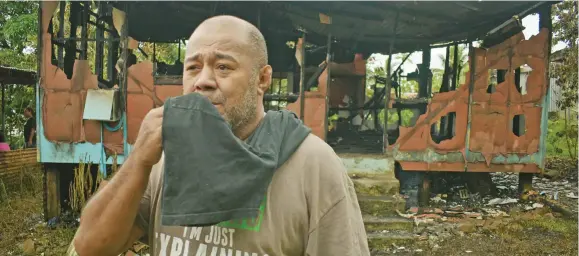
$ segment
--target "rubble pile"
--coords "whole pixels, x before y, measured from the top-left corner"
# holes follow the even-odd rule
[[[509,224],[513,218],[541,213],[541,215],[555,217],[561,214],[552,213],[548,210],[537,210],[550,207],[538,199],[545,198],[565,205],[577,215],[578,209],[577,205],[578,201],[577,180],[533,177],[533,187],[536,191],[529,191],[522,201],[518,191],[518,174],[508,173],[492,173],[490,177],[495,190],[485,195],[478,193],[473,193],[463,178],[451,177],[436,181],[437,185],[445,186],[433,189],[437,194],[431,194],[429,207],[424,208],[411,208],[406,213],[398,212],[399,216],[413,220],[414,224],[414,234],[421,243],[426,244],[429,248],[436,249],[441,242],[454,236],[475,235],[483,235],[485,230],[494,231]],[[405,253],[416,254],[415,248],[410,248],[393,245],[388,253]]]

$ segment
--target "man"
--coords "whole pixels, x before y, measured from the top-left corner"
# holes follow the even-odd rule
[[[34,148],[36,145],[36,124],[33,109],[30,107],[26,107],[23,114],[24,114],[25,118],[27,119],[24,128],[24,136],[25,148]]]
[[[162,155],[162,131],[163,107],[151,110],[144,119],[132,152],[119,171],[88,203],[83,211],[79,228],[72,244],[80,256],[103,255],[117,255],[125,251],[138,239],[150,245],[152,255],[225,255],[229,256],[337,255],[365,256],[369,254],[366,235],[354,188],[341,161],[329,146],[317,137],[310,134],[288,160],[276,170],[267,190],[267,203],[257,229],[233,228],[221,225],[198,227],[165,226],[161,224],[160,205],[164,161]],[[229,16],[216,16],[205,21],[192,33],[187,46],[183,74],[183,94],[200,93],[210,99],[219,112],[230,125],[234,135],[243,140],[247,139],[259,125],[264,116],[263,97],[271,82],[272,68],[267,63],[267,51],[263,36],[256,27],[241,19]]]

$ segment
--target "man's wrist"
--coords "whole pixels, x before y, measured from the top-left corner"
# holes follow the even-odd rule
[[[132,152],[129,156],[126,161],[126,165],[127,164],[133,168],[130,169],[145,170],[147,174],[150,174],[153,165],[148,163],[148,162],[141,159],[139,154],[136,152]]]

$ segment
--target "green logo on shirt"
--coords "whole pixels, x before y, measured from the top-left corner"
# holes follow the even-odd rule
[[[221,227],[238,229],[247,230],[258,232],[260,231],[261,222],[262,222],[264,214],[266,203],[266,198],[265,196],[260,205],[258,215],[256,218],[251,218],[227,221],[217,224],[217,226]]]

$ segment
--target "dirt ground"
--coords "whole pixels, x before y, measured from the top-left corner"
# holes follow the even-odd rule
[[[522,255],[578,255],[578,225],[577,218],[572,219],[566,218],[546,207],[526,211],[523,207],[503,207],[509,216],[485,219],[465,218],[453,223],[452,219],[441,223],[437,223],[421,227],[421,223],[415,229],[423,228],[422,235],[415,242],[401,246],[392,245],[388,251],[374,255]],[[33,183],[26,187],[10,188],[8,197],[3,201],[0,195],[0,255],[29,255],[60,256],[64,255],[69,244],[73,237],[78,222],[76,218],[64,215],[59,221],[46,223],[43,217],[43,199],[40,172],[33,179]],[[452,224],[456,228],[447,228]]]
[[[74,227],[68,227],[65,225],[58,225],[50,229],[43,219],[43,207],[42,194],[39,190],[32,192],[28,192],[23,195],[15,194],[11,194],[6,202],[0,203],[0,255],[41,255],[50,256],[48,255],[60,256],[65,255],[66,250],[73,236],[75,231]],[[25,250],[30,254],[24,254]]]
[[[458,234],[434,245],[419,241],[415,244],[404,247],[394,247],[388,254],[405,255],[578,255],[578,236],[577,221],[557,217],[546,209],[541,209],[531,212],[513,214],[508,218],[501,219],[496,223],[480,227],[477,231],[462,235]],[[30,255],[60,256],[64,254],[74,234],[75,228],[61,224],[49,228],[42,220],[42,196],[40,192],[36,192],[23,195],[12,194],[8,201],[0,205],[0,255],[25,255],[24,250],[34,252]]]
[[[428,255],[545,255],[578,255],[578,238],[577,221],[554,217],[554,215],[546,211],[534,211],[536,212],[521,213],[508,219],[498,220],[498,225],[493,225],[498,228],[494,228],[485,229],[484,227],[477,232],[462,236],[456,236],[443,242],[437,247],[423,250]]]

